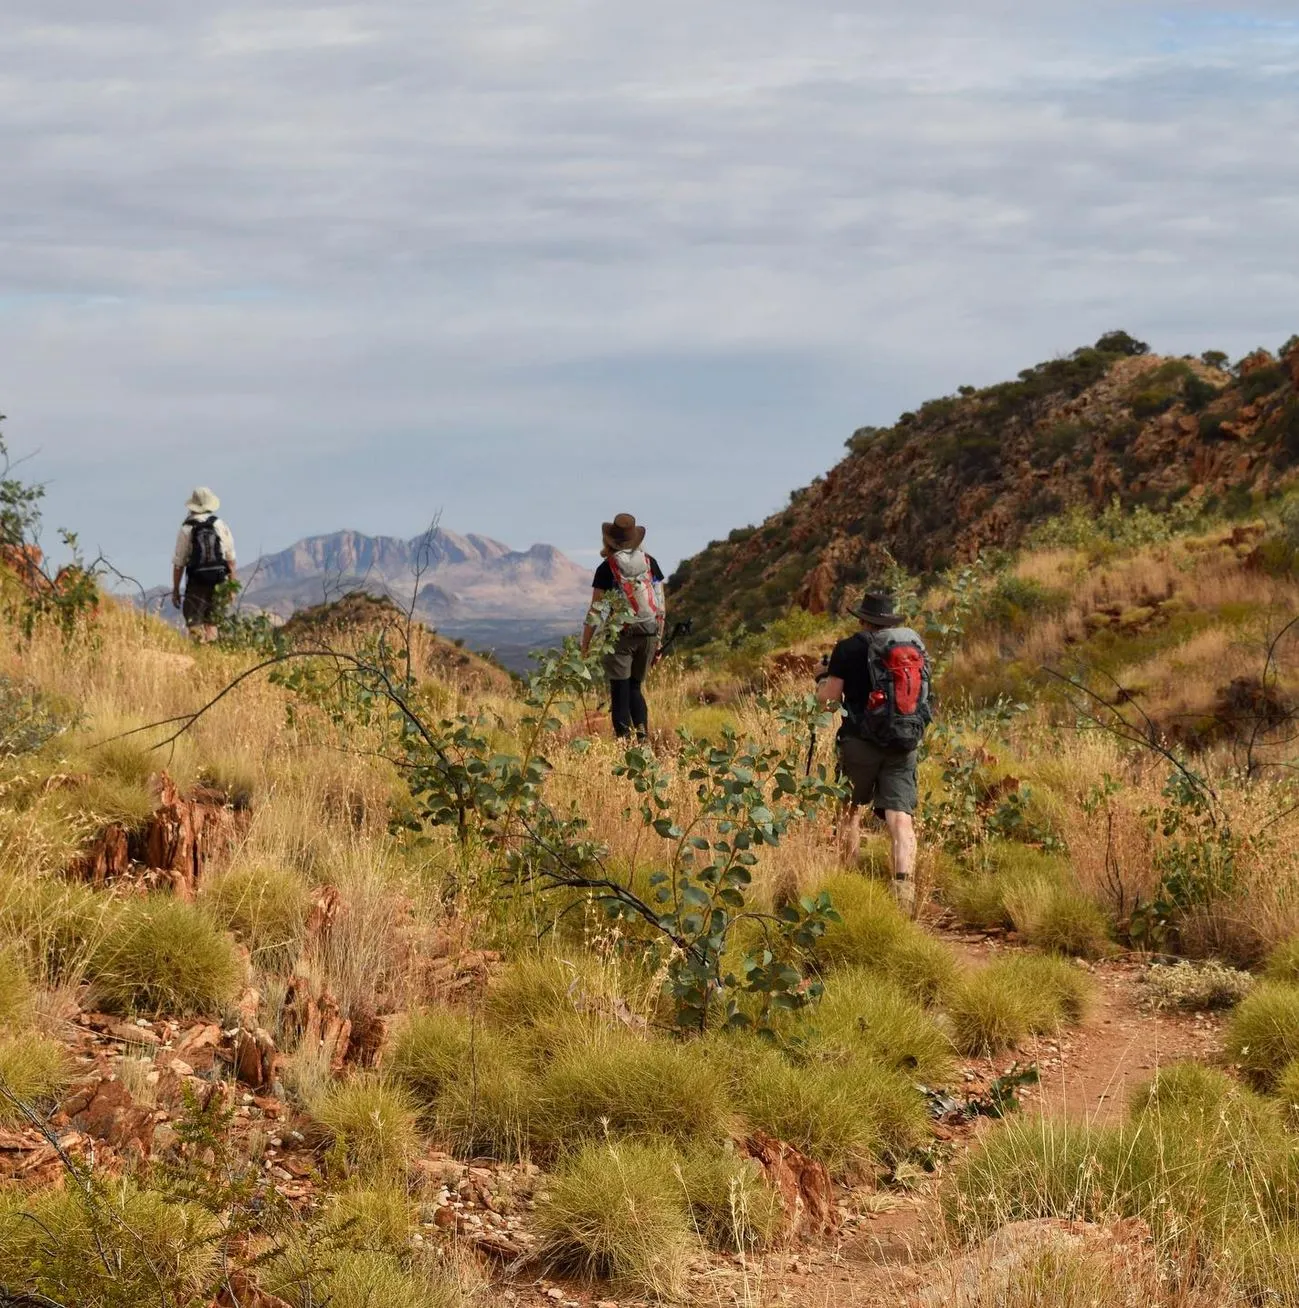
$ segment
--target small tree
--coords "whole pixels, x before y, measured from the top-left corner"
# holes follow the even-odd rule
[[[1135,338],[1125,331],[1117,330],[1102,335],[1097,341],[1095,347],[1099,352],[1130,357],[1142,356],[1149,353],[1150,348],[1148,344]]]

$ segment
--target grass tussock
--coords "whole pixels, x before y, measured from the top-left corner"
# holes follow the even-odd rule
[[[541,1256],[568,1274],[615,1281],[638,1293],[664,1300],[680,1298],[691,1256],[696,1246],[686,1213],[678,1162],[672,1151],[659,1144],[627,1142],[591,1143],[582,1146],[561,1165],[549,1185],[548,1198],[537,1207],[536,1220]]]
[[[0,1027],[7,1025],[18,1025],[26,1019],[32,1003],[32,989],[23,960],[16,945],[0,941]]]
[[[8,952],[18,954],[31,978],[46,985],[76,985],[83,979],[108,935],[115,929],[123,913],[123,902],[111,895],[95,891],[82,884],[51,878],[25,879],[17,875],[0,873],[0,939],[6,940]]]
[[[194,1205],[172,1202],[129,1181],[95,1185],[89,1201],[79,1188],[48,1189],[32,1196],[13,1192],[0,1196],[0,1284],[23,1287],[28,1294],[44,1296],[44,1302],[102,1308],[127,1308],[150,1303],[186,1304],[204,1301],[215,1291],[219,1219]],[[113,1239],[113,1232],[130,1231],[130,1239]]]
[[[1258,986],[1237,1008],[1227,1031],[1226,1045],[1228,1055],[1252,1083],[1262,1089],[1270,1089],[1288,1063],[1299,1056],[1299,987],[1269,982]]]
[[[682,1141],[720,1141],[728,1135],[734,1122],[725,1085],[717,1070],[699,1057],[691,1045],[665,1042],[607,1028],[593,1030],[587,1038],[570,1038],[556,1051],[537,1091],[537,1133],[555,1148],[573,1139],[610,1132],[616,1135]]]
[[[711,1248],[739,1252],[753,1252],[768,1247],[777,1237],[785,1220],[779,1196],[763,1179],[760,1168],[753,1160],[740,1156],[733,1149],[695,1142],[684,1150],[678,1166],[678,1172],[694,1229]]]
[[[372,1178],[400,1172],[413,1156],[418,1144],[416,1105],[403,1089],[375,1075],[365,1074],[334,1085],[310,1106],[311,1116],[330,1135],[332,1159],[344,1174]]]
[[[91,965],[93,981],[105,1007],[113,1011],[165,1012],[176,1015],[204,1014],[219,1015],[234,997],[245,974],[231,939],[219,929],[199,906],[162,895],[129,902],[104,936]]]
[[[55,1104],[68,1082],[71,1068],[67,1054],[61,1043],[32,1031],[6,1035],[0,1031],[0,1086],[6,1093],[0,1096],[0,1126],[13,1126],[24,1120],[23,1112],[10,1096],[37,1112],[45,1112]]]
[[[207,885],[202,902],[215,921],[249,949],[254,966],[269,971],[288,969],[300,951],[311,900],[308,884],[300,873],[285,867],[242,866],[230,868],[217,876]]]
[[[953,1071],[953,1046],[943,1026],[901,987],[867,969],[842,968],[828,978],[824,998],[805,1015],[806,1037],[819,1056],[864,1058],[931,1086],[944,1085]]]
[[[1276,945],[1267,957],[1264,973],[1266,979],[1280,984],[1299,985],[1299,935],[1285,940]]]
[[[1063,1026],[1081,1020],[1089,1001],[1090,985],[1083,970],[1063,958],[1040,955],[1007,955],[966,977],[949,1002],[948,1009],[957,1048],[968,1055],[992,1055],[1015,1047],[1028,1036],[1052,1033]]]
[[[834,1175],[845,1178],[862,1178],[882,1159],[903,1156],[928,1136],[928,1120],[924,1102],[912,1081],[866,1057],[841,1056],[821,1059],[813,1051],[805,1063],[793,1064],[776,1050],[739,1040],[722,1052],[730,1061],[730,1080],[738,1109],[747,1125],[789,1142],[809,1156],[825,1164]]]
[[[926,1003],[938,1001],[951,990],[959,970],[952,952],[901,913],[887,887],[876,880],[845,873],[825,881],[820,888],[828,892],[841,921],[829,927],[818,947],[818,954],[832,967],[852,966],[880,973]]]

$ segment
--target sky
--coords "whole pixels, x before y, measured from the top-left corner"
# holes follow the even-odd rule
[[[822,0],[515,0],[379,0],[321,5],[285,0],[0,0],[0,428],[26,476],[46,482],[46,541],[64,526],[147,586],[168,580],[170,549],[190,486],[207,483],[220,493],[243,560],[337,528],[412,537],[429,522],[594,559],[601,521],[628,510],[649,526],[648,546],[667,565],[782,506],[789,492],[835,464],[850,433],[964,384],[987,384],[1121,327],[1168,353],[1276,347],[1299,328],[1299,21],[1292,3],[939,0],[845,4]]]

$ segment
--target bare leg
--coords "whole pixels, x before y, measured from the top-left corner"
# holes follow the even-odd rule
[[[859,859],[861,835],[860,826],[860,810],[858,805],[849,803],[844,810],[839,823],[838,840],[840,857],[846,865],[855,867]]]
[[[913,916],[915,912],[915,866],[917,845],[912,815],[891,810],[885,812],[885,822],[891,841],[892,865],[894,877],[894,891],[900,907]]]

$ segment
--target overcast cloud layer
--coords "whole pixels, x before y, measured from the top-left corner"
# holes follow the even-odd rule
[[[444,526],[584,552],[597,543],[598,521],[626,508],[651,524],[650,541],[667,564],[781,504],[787,492],[835,463],[850,432],[966,382],[986,383],[1122,326],[1170,352],[1274,346],[1299,328],[1299,27],[1292,6],[919,0],[905,6],[777,0],[551,0],[547,3],[389,0],[350,4],[157,0],[0,0],[0,404],[10,445],[49,486],[48,517],[150,584],[166,579],[169,544],[189,486],[206,481],[222,494],[244,558],[337,527],[412,536],[440,509]]]

